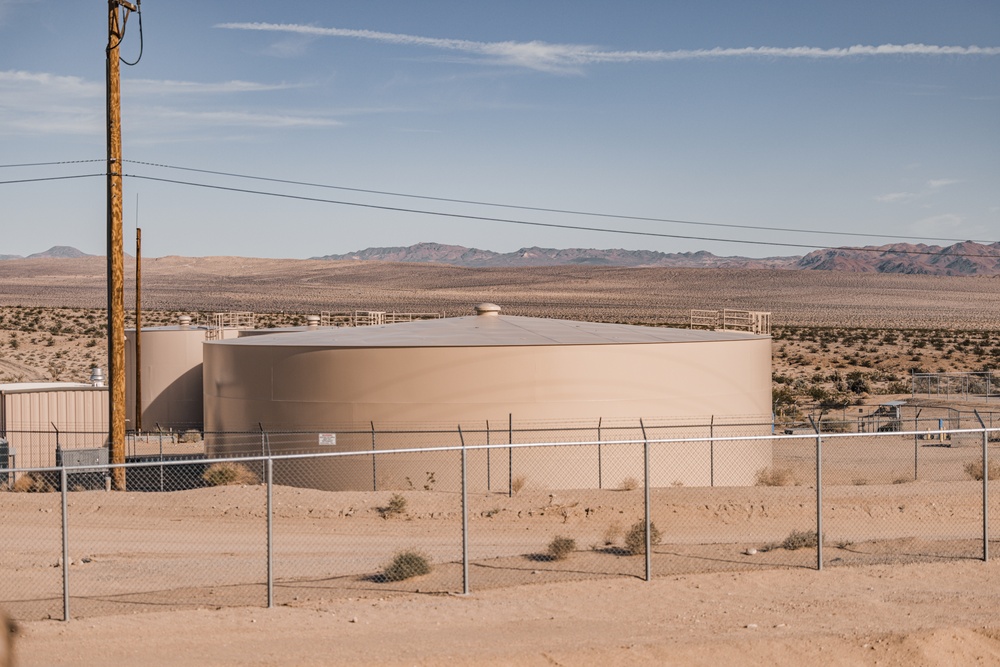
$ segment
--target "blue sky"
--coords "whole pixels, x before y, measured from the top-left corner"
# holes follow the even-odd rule
[[[146,0],[143,6],[143,56],[137,67],[122,66],[123,154],[126,160],[420,196],[706,223],[892,236],[899,240],[1000,238],[1000,2],[838,1],[569,2],[231,1]],[[816,246],[882,244],[892,239],[744,229],[491,207],[235,178],[131,163],[126,165],[125,236],[130,245],[138,213],[145,255],[302,257],[432,241],[510,252],[524,246],[624,248],[755,256],[801,254],[809,250],[776,243]],[[0,164],[104,159],[105,2],[0,0]],[[30,254],[60,243],[103,255],[106,217],[103,177],[0,185],[1,254]],[[568,226],[640,232],[623,234],[420,214],[164,183],[141,176],[369,205]],[[0,169],[0,181],[103,172],[101,162]],[[131,16],[121,55],[131,60],[139,53],[139,19]],[[753,245],[709,240],[744,239]]]

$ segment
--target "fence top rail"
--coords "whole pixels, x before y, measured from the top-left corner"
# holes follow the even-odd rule
[[[500,450],[550,447],[609,446],[699,443],[748,442],[764,440],[777,441],[799,440],[812,441],[819,436],[825,439],[838,439],[886,437],[921,436],[940,434],[977,434],[1000,433],[1000,427],[990,428],[948,429],[929,431],[909,431],[878,433],[809,433],[786,435],[765,434],[749,436],[730,436],[687,438],[659,438],[619,440],[483,444],[479,445],[458,445],[380,450],[358,450],[342,452],[321,452],[317,451],[304,453],[181,459],[177,460],[159,460],[127,463],[85,464],[74,466],[54,466],[39,468],[5,468],[4,472],[13,473],[43,472],[80,469],[85,470],[189,465],[193,463],[208,465],[219,463],[250,462],[367,456],[381,456],[486,450]]]

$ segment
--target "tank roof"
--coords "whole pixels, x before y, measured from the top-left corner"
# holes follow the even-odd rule
[[[276,346],[354,348],[455,347],[525,346],[690,343],[765,339],[770,337],[734,331],[709,331],[633,325],[600,323],[494,314],[490,316],[481,315],[359,327],[324,328],[290,333],[271,334],[219,341],[209,341],[210,345]]]

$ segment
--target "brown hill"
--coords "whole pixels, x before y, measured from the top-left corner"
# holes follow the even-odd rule
[[[799,257],[775,257],[765,258],[721,257],[705,251],[678,253],[666,253],[645,250],[561,248],[526,247],[507,254],[461,246],[425,242],[406,247],[373,247],[349,253],[326,255],[312,259],[333,260],[362,260],[418,263],[434,262],[466,267],[511,267],[577,265],[633,267],[714,268],[769,268],[776,269],[793,268]]]
[[[1000,242],[987,245],[966,241],[945,247],[932,245],[903,243],[859,248],[834,248],[814,251],[801,258],[796,264],[796,268],[817,270],[959,276],[981,275],[986,276],[1000,275]]]

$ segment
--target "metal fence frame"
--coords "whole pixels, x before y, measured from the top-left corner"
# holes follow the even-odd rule
[[[279,461],[368,456],[390,456],[402,454],[437,452],[454,452],[460,454],[461,477],[462,539],[462,594],[469,594],[472,589],[469,576],[470,551],[469,547],[468,454],[477,451],[504,450],[510,452],[523,449],[621,445],[642,446],[644,476],[645,580],[652,580],[651,545],[650,453],[654,448],[677,444],[738,442],[766,439],[773,441],[815,441],[816,468],[815,533],[817,537],[816,570],[822,570],[824,562],[823,549],[823,446],[830,441],[863,437],[902,436],[925,437],[929,431],[908,431],[879,434],[865,433],[830,433],[822,431],[818,422],[813,421],[814,432],[787,435],[723,436],[712,435],[701,438],[648,438],[645,425],[640,421],[643,439],[609,440],[605,439],[565,442],[544,442],[467,445],[464,440],[469,431],[459,426],[455,432],[462,444],[458,446],[358,451],[247,456],[197,459],[200,464],[240,462],[261,465],[266,493],[266,591],[266,607],[274,606],[274,464]],[[85,470],[93,473],[93,468],[63,465],[58,467],[34,468],[7,468],[7,474],[46,474],[58,476],[61,507],[61,557],[63,621],[70,620],[70,549],[68,500],[69,476]],[[950,429],[930,432],[940,437],[957,436],[981,438],[982,484],[982,561],[989,561],[989,441],[1000,439],[1000,428],[989,428],[979,414],[975,413],[980,428]],[[192,463],[190,459],[172,461],[160,460],[107,465],[107,475],[114,468],[135,469],[157,467],[162,468]]]

